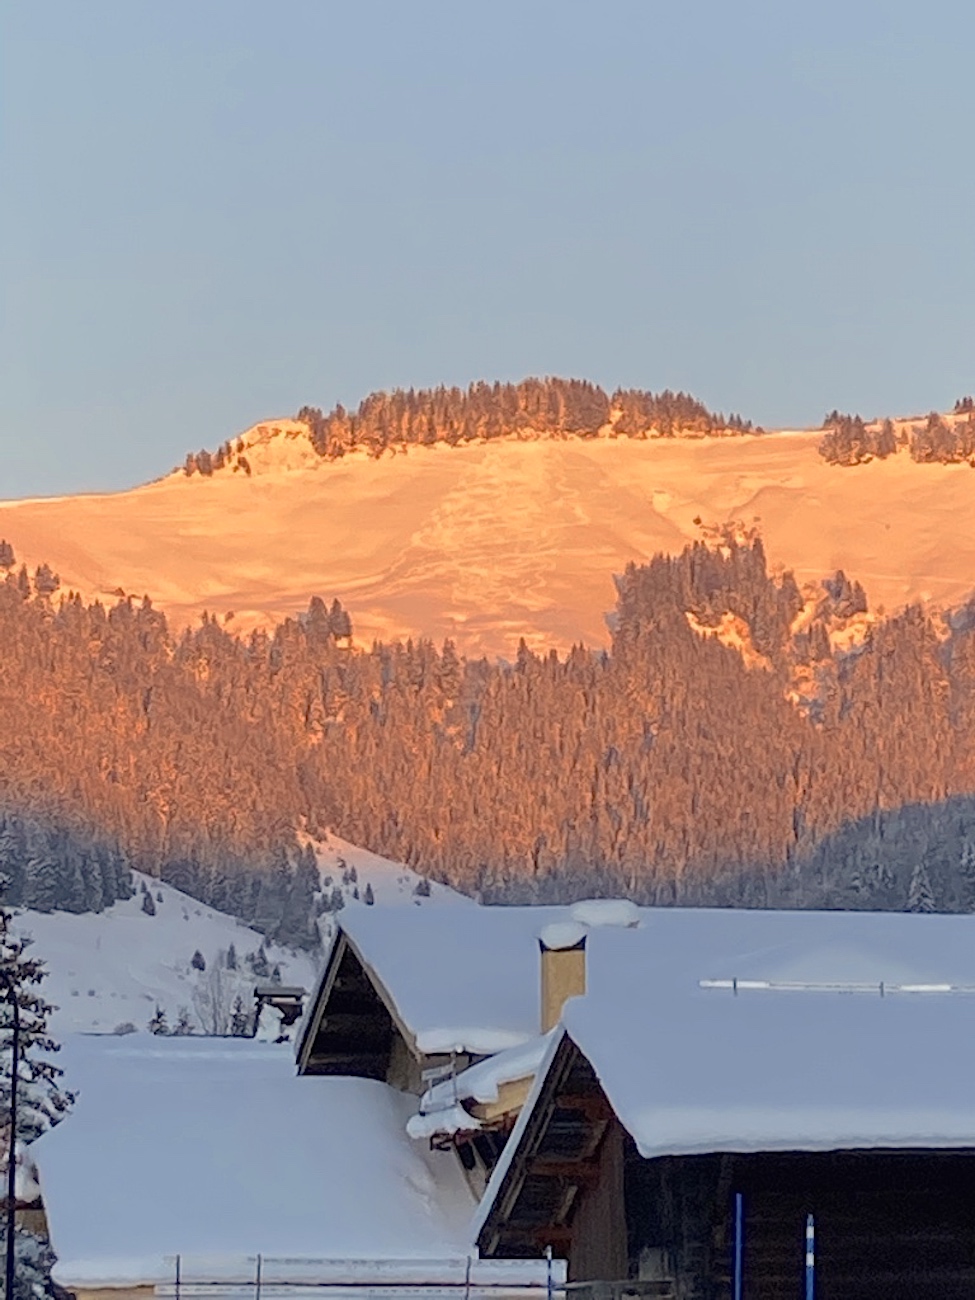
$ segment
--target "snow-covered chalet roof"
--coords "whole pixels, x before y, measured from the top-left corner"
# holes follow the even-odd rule
[[[520,907],[380,908],[360,908],[341,915],[335,942],[345,933],[366,966],[380,982],[399,1019],[424,1055],[458,1050],[482,1056],[522,1044],[538,1034],[540,1018],[537,932],[546,922],[566,918],[567,909]],[[297,1046],[299,1057],[315,1017],[327,965],[309,1002]]]
[[[457,1051],[482,1056],[521,1046],[538,1035],[540,1027],[539,936],[546,927],[571,927],[575,943],[585,929],[633,927],[647,911],[623,900],[589,900],[563,907],[471,906],[467,907],[359,908],[340,914],[333,944],[345,935],[381,987],[396,1016],[421,1053],[430,1055]],[[314,1025],[329,967],[327,961],[308,1003],[296,1046],[299,1060]]]
[[[345,933],[376,978],[421,1052],[429,1054],[459,1050],[485,1056],[527,1043],[540,1032],[538,934],[553,924],[582,922],[590,933],[587,966],[590,989],[599,979],[605,953],[619,951],[623,963],[639,959],[648,969],[670,978],[765,978],[896,984],[943,980],[975,986],[975,920],[965,916],[918,916],[893,913],[735,910],[731,909],[641,908],[614,901],[589,901],[565,907],[361,908],[340,917],[339,934]],[[298,1045],[299,1056],[321,994],[324,970],[309,1003]]]
[[[622,1125],[645,1157],[713,1152],[975,1147],[975,916],[666,909],[643,909],[639,929],[591,931],[587,944],[587,994],[569,1001],[475,1219],[475,1232],[483,1225],[503,1184],[557,1051],[568,1037],[588,1059]]]
[[[454,1273],[472,1249],[469,1222],[474,1202],[455,1157],[409,1141],[404,1128],[415,1101],[382,1083],[356,1078],[298,1078],[288,1048],[247,1040],[155,1037],[142,1034],[120,1037],[69,1036],[59,1062],[79,1097],[73,1112],[33,1146],[61,1283],[69,1288],[136,1285],[172,1281],[175,1255],[196,1261],[197,1274],[243,1272],[258,1253],[271,1258],[308,1259],[335,1274],[335,1261],[437,1260]]]

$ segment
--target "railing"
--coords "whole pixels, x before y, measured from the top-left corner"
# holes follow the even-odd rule
[[[232,1259],[185,1256],[171,1257],[172,1276],[154,1285],[158,1300],[299,1300],[342,1300],[347,1297],[359,1300],[405,1300],[409,1297],[478,1300],[550,1300],[565,1289],[565,1262],[558,1260],[479,1259],[474,1257],[442,1259],[375,1260],[273,1257],[258,1255]]]
[[[395,1260],[347,1260],[258,1256],[230,1259],[193,1256],[171,1256],[172,1277],[155,1285],[155,1295],[161,1300],[346,1300],[437,1300],[542,1300],[628,1300],[675,1300],[674,1283],[664,1280],[566,1281],[566,1261],[554,1259],[518,1260],[468,1258]]]

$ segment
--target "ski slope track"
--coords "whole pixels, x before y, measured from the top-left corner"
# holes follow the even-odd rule
[[[151,597],[177,627],[194,623],[205,609],[242,633],[304,610],[311,596],[338,597],[352,614],[356,643],[420,636],[452,638],[466,654],[512,657],[522,635],[532,649],[607,645],[615,592],[612,575],[659,552],[678,552],[706,527],[736,521],[758,525],[773,568],[792,568],[801,584],[842,569],[864,585],[873,610],[893,611],[916,600],[944,607],[960,604],[975,590],[975,472],[967,465],[916,464],[904,453],[850,469],[829,465],[816,453],[821,431],[694,439],[514,438],[451,447],[444,444],[324,461],[313,454],[304,425],[280,420],[243,434],[247,465],[232,464],[208,477],[178,473],[127,492],[0,503],[0,531],[30,568],[47,561],[60,575],[63,588],[111,602],[120,594]]]

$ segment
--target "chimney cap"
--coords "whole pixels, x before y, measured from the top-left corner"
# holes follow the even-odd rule
[[[584,943],[587,933],[587,927],[579,921],[573,920],[552,922],[542,927],[537,936],[543,950],[555,951],[573,949],[579,947]]]

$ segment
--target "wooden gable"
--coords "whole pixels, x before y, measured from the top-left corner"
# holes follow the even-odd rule
[[[402,1033],[369,971],[346,934],[340,933],[330,952],[327,965],[301,1046],[298,1063],[299,1073],[305,1075],[339,1075],[363,1077],[386,1081],[397,1039]]]
[[[570,1277],[624,1278],[627,1260],[622,1171],[623,1132],[590,1065],[568,1037],[563,1037],[546,1079],[477,1241],[482,1254],[489,1257],[540,1257],[549,1246],[557,1257],[569,1258]]]

